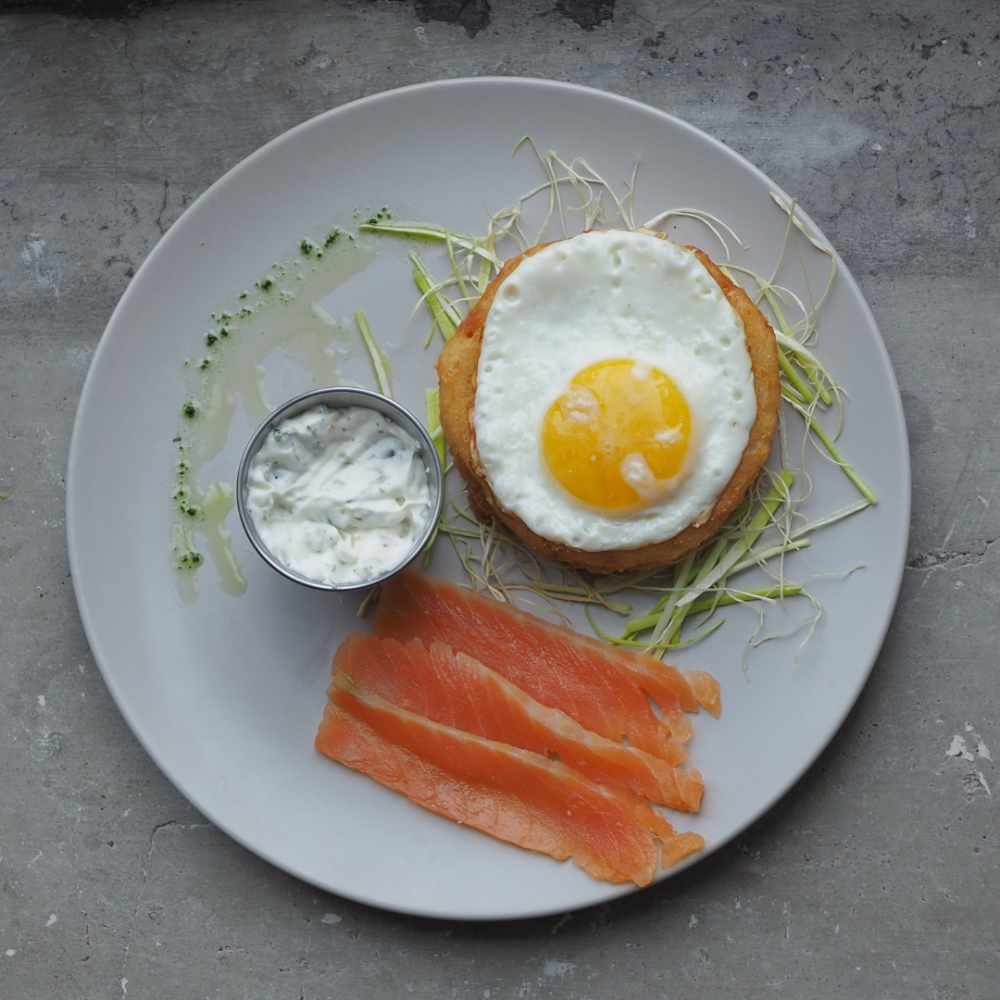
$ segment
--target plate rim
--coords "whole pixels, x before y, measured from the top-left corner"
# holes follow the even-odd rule
[[[485,916],[454,915],[438,909],[390,905],[341,889],[318,884],[295,864],[251,844],[245,835],[217,819],[210,805],[183,788],[173,770],[147,742],[141,722],[130,709],[120,683],[106,666],[101,637],[83,588],[80,499],[85,477],[80,462],[81,441],[86,433],[87,411],[107,355],[113,350],[119,318],[141,292],[146,273],[156,268],[159,258],[217,188],[251,168],[277,146],[295,142],[298,134],[320,127],[342,115],[410,95],[470,86],[537,89],[552,92],[570,92],[629,107],[711,144],[715,150],[751,172],[785,198],[793,200],[757,166],[711,134],[674,115],[639,100],[581,84],[532,77],[486,76],[440,79],[383,90],[320,112],[268,140],[219,176],[184,211],[153,246],[115,305],[97,344],[78,401],[68,453],[66,485],[66,534],[70,571],[79,614],[93,658],[120,714],[150,759],[180,794],[212,823],[247,850],[302,881],[351,900],[390,911],[420,917],[485,922],[531,918],[565,912],[564,905]],[[887,401],[901,436],[904,504],[897,517],[907,528],[893,573],[891,600],[876,630],[878,637],[866,669],[861,673],[828,738],[812,754],[804,756],[793,781],[765,801],[729,835],[712,846],[711,855],[756,822],[796,785],[828,747],[857,703],[879,657],[894,616],[905,571],[912,493],[911,465],[906,424],[896,374],[884,340],[869,303],[835,247],[830,245],[838,265],[838,280],[848,282],[855,303],[861,307],[875,335],[872,342],[890,378],[892,390]],[[637,886],[611,886],[584,907],[633,894]],[[661,884],[709,856],[698,854],[677,865],[650,886]],[[822,233],[806,212],[797,207],[796,213],[815,233]]]

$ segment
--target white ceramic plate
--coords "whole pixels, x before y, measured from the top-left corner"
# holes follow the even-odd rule
[[[421,217],[474,233],[484,229],[484,205],[497,209],[539,182],[539,166],[528,153],[510,154],[524,134],[567,157],[584,156],[611,181],[627,177],[639,155],[635,216],[638,223],[664,207],[695,206],[723,218],[749,245],[738,262],[769,272],[785,235],[785,218],[768,197],[775,185],[720,142],[657,110],[595,90],[534,80],[482,79],[434,83],[382,94],[333,110],[286,133],[241,163],[205,193],[170,230],[139,270],[107,326],[83,391],[70,453],[67,520],[73,580],[90,644],[118,706],[149,754],[198,809],[250,850],[302,879],[348,897],[402,912],[453,918],[505,918],[565,911],[632,891],[593,880],[576,867],[523,851],[437,817],[319,755],[311,745],[322,710],[332,651],[357,621],[356,598],[313,592],[280,578],[252,552],[231,512],[234,548],[250,585],[239,599],[222,592],[211,565],[201,571],[201,596],[187,607],[178,599],[170,559],[170,491],[179,405],[185,393],[184,359],[203,353],[207,319],[309,234],[349,217],[354,207],[404,203]],[[692,760],[707,776],[702,814],[677,826],[701,831],[710,853],[751,823],[796,781],[827,744],[854,702],[876,658],[894,607],[904,560],[909,514],[909,468],[902,411],[889,360],[870,312],[843,266],[822,315],[820,351],[852,398],[840,444],[882,503],[815,536],[811,550],[796,555],[789,574],[799,579],[864,567],[845,579],[815,579],[811,586],[826,613],[795,666],[796,639],[776,641],[741,658],[757,618],[745,610],[676,660],[713,671],[723,681],[724,715],[696,718]],[[415,301],[402,248],[388,249],[382,276],[399,272],[399,293],[360,277],[347,288],[376,331],[401,330]],[[422,351],[423,319],[394,355],[399,399],[421,414],[424,388],[433,384],[433,352]],[[840,472],[815,457],[812,464],[825,511],[857,499]],[[216,463],[234,472],[252,422],[243,417]],[[718,250],[703,229],[682,227],[671,234]],[[444,556],[438,570],[456,572]]]

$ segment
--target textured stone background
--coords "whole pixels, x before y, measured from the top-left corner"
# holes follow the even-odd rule
[[[427,998],[708,998],[712,997],[995,998],[1000,971],[997,773],[988,750],[1000,752],[997,620],[1000,453],[998,306],[1000,17],[996,4],[942,0],[870,4],[532,0],[265,0],[159,3],[118,0],[0,1],[0,494],[0,996],[14,1000],[129,997],[380,998],[408,993]],[[81,386],[105,322],[143,257],[187,205],[218,176],[266,141],[323,110],[391,87],[442,77],[501,74],[549,77],[597,86],[677,114],[738,150],[801,199],[856,275],[883,331],[904,396],[913,462],[914,504],[909,561],[896,618],[870,683],[833,744],[787,797],[739,840],[680,877],[612,905],[548,920],[470,926],[398,917],[320,893],[248,854],[193,811],[143,753],[114,707],[89,652],[72,595],[64,538],[64,477],[70,431]]]

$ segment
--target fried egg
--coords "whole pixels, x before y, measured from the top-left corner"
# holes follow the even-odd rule
[[[522,261],[500,286],[484,325],[472,422],[482,469],[498,501],[540,536],[585,551],[635,548],[667,540],[690,525],[702,523],[739,464],[757,413],[751,364],[740,317],[695,253],[646,232],[592,231],[550,245]]]

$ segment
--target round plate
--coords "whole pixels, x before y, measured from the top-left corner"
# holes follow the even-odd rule
[[[594,880],[574,866],[512,847],[438,817],[322,756],[312,748],[337,643],[356,626],[358,597],[311,592],[279,577],[252,552],[232,511],[227,521],[249,588],[241,598],[222,592],[212,566],[201,568],[199,597],[187,606],[178,598],[171,562],[171,481],[179,408],[187,387],[184,360],[202,354],[209,317],[321,227],[351,222],[354,209],[393,204],[458,231],[483,232],[486,215],[538,184],[542,173],[528,146],[512,154],[523,135],[568,159],[581,156],[617,186],[639,159],[634,214],[637,224],[668,207],[696,207],[723,219],[745,241],[736,262],[768,274],[780,254],[788,220],[769,196],[777,188],[758,170],[718,142],[662,112],[596,90],[535,80],[481,79],[429,83],[368,98],[319,116],[264,146],[211,187],[168,232],[139,270],[108,324],[84,387],[70,451],[67,508],[70,559],[79,607],[95,658],[123,715],[154,761],[201,812],[256,854],[321,888],[392,910],[448,918],[510,918],[564,911],[633,891]],[[703,833],[707,849],[663,878],[719,847],[760,815],[800,777],[838,729],[869,675],[889,623],[902,574],[909,517],[908,452],[900,400],[887,354],[859,289],[842,264],[821,316],[819,352],[851,397],[839,446],[881,500],[878,505],[814,534],[811,548],[789,559],[788,576],[808,584],[825,612],[808,645],[796,656],[801,634],[747,650],[758,620],[754,611],[738,607],[720,631],[675,657],[681,665],[709,669],[723,682],[723,717],[697,716],[691,761],[706,777],[702,814],[675,818],[675,825]],[[420,414],[437,350],[423,350],[424,321],[400,338],[416,300],[403,245],[388,237],[375,265],[340,288],[344,313],[363,308],[374,331],[392,331],[396,398]],[[814,514],[831,512],[859,498],[840,471],[813,453]],[[254,420],[240,416],[215,465],[231,483]],[[674,238],[696,240],[718,260],[721,250],[708,231],[684,219]],[[814,284],[821,292],[827,260],[802,241]],[[461,578],[444,551],[435,557],[437,571]],[[287,397],[312,386],[302,372],[288,383]],[[799,615],[791,601],[782,623]]]

